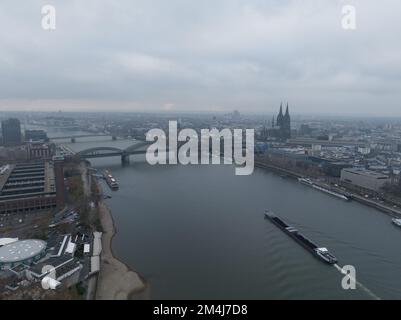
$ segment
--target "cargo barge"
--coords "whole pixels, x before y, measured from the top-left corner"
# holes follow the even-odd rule
[[[280,218],[275,215],[274,213],[269,210],[265,210],[265,218],[269,219],[270,221],[291,237],[316,257],[322,261],[329,264],[333,264],[337,263],[336,257],[329,252],[326,248],[318,246],[310,240],[304,236],[296,229],[290,226]]]

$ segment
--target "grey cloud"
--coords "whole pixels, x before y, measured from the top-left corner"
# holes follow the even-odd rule
[[[92,110],[118,107],[122,110],[210,110],[273,111],[281,99],[290,100],[295,112],[339,112],[400,114],[401,44],[398,39],[401,29],[401,2],[394,0],[377,1],[371,0],[337,1],[329,0],[278,1],[258,0],[208,0],[200,1],[174,0],[128,1],[95,0],[45,1],[33,0],[22,4],[9,0],[3,0],[0,6],[0,39],[2,46],[0,53],[0,109],[41,109],[85,107]],[[355,5],[357,12],[357,31],[344,31],[341,27],[341,6],[349,3]],[[41,7],[45,4],[55,5],[57,12],[57,29],[49,33],[41,29]]]

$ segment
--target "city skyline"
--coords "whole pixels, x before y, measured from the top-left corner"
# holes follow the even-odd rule
[[[5,1],[0,16],[0,37],[5,46],[0,56],[0,68],[2,72],[0,102],[0,111],[102,111],[112,109],[116,111],[213,112],[229,112],[236,109],[243,113],[274,113],[283,96],[291,102],[294,114],[350,114],[372,116],[401,116],[399,85],[401,71],[400,46],[397,36],[401,28],[397,15],[400,4],[390,1],[379,6],[373,1],[225,1],[190,4],[176,0],[165,4],[157,0],[157,6],[143,1],[113,3],[108,1],[95,2],[48,3],[56,8],[56,30],[46,31],[41,28],[43,2],[35,1],[16,7],[12,1]],[[342,7],[348,4],[355,5],[357,21],[356,30],[345,30],[341,27]]]
[[[0,3],[0,166],[0,301],[43,300],[87,301],[126,300],[135,307],[134,318],[142,312],[153,318],[215,317],[248,318],[265,311],[276,301],[295,300],[329,301],[401,300],[401,289],[399,244],[401,233],[401,41],[401,2],[393,0],[230,0],[211,1],[166,0],[33,0],[20,3],[4,0]],[[291,309],[299,318],[299,307]]]
[[[237,111],[204,116],[192,114],[173,117],[154,113],[140,114],[58,113],[2,113],[2,135],[0,153],[0,299],[134,299],[139,296],[148,299],[228,298],[297,299],[398,299],[400,281],[394,280],[400,260],[396,253],[401,223],[401,122],[311,118],[293,119],[292,104],[285,101],[276,110],[275,117],[243,116]],[[352,273],[353,287],[344,286],[344,271]],[[118,258],[113,255],[111,244],[122,254]],[[54,266],[55,274],[43,271],[46,266]],[[331,264],[340,272],[327,273]],[[278,267],[286,273],[285,277],[277,276]],[[373,275],[366,277],[363,273],[369,267]],[[305,279],[305,268],[314,271]],[[302,245],[296,252],[294,240]],[[229,291],[233,279],[239,279]],[[290,237],[280,237],[281,232],[287,233]],[[283,285],[291,289],[282,291]],[[313,258],[323,263],[315,264]]]

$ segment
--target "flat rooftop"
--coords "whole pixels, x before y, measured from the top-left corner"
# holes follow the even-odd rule
[[[29,239],[31,240],[27,240],[17,241],[12,243],[4,246],[0,248],[0,263],[12,263],[24,261],[34,257],[41,253],[46,247],[46,242],[41,240]]]
[[[347,168],[342,170],[344,170],[344,171],[355,174],[367,176],[378,179],[385,179],[389,178],[388,176],[378,172],[365,169],[361,168]]]
[[[53,164],[52,162],[46,161],[47,162],[11,164],[0,167],[0,201],[5,200],[22,198],[50,194],[56,192],[55,175]]]

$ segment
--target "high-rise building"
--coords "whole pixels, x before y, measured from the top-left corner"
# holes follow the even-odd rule
[[[20,122],[18,119],[14,118],[9,118],[11,119],[3,120],[1,124],[2,128],[2,141],[3,145],[7,146],[18,145],[22,143],[21,130]]]

